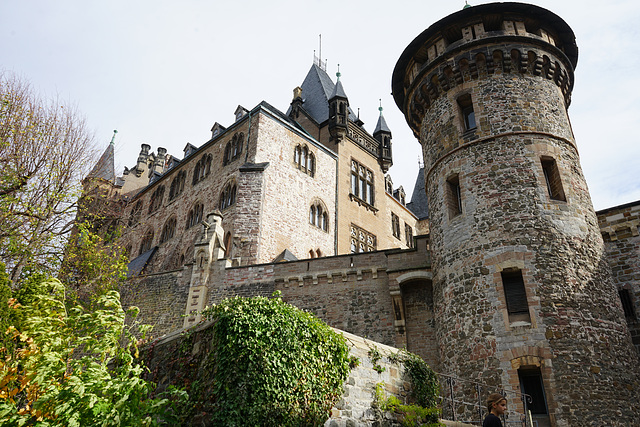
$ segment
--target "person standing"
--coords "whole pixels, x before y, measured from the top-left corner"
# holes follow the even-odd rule
[[[498,393],[493,393],[488,396],[487,401],[487,409],[489,413],[485,418],[483,423],[483,427],[502,427],[502,423],[500,417],[505,413],[506,409],[506,398],[502,395]]]

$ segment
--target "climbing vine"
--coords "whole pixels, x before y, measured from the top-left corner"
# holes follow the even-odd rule
[[[348,375],[350,362],[347,344],[343,337],[313,315],[285,303],[276,295],[272,299],[261,297],[247,298],[237,297],[226,300],[204,311],[202,316],[213,321],[212,349],[205,363],[203,376],[192,384],[190,395],[195,396],[204,392],[209,393],[209,406],[205,407],[202,403],[192,402],[191,406],[201,413],[206,412],[213,425],[238,426],[243,425],[277,426],[309,426],[322,425],[329,416],[330,409],[343,393],[342,386]]]

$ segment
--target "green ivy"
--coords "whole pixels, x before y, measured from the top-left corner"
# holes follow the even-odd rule
[[[368,355],[372,363],[373,367],[373,368],[378,374],[382,374],[386,369],[385,367],[381,366],[379,362],[382,358],[382,356],[379,351],[377,347],[375,345],[371,346],[370,347],[368,343],[369,348]]]
[[[247,298],[237,297],[225,300],[219,304],[204,310],[203,317],[213,320],[213,348],[206,363],[207,376],[212,377],[206,383],[211,384],[209,400],[214,402],[210,410],[210,422],[214,425],[237,426],[322,426],[329,416],[331,408],[343,394],[343,384],[349,373],[349,352],[345,339],[316,317],[285,303],[276,295],[271,299],[261,297]],[[192,384],[192,396],[196,395],[197,384]],[[201,410],[195,402],[196,410]]]

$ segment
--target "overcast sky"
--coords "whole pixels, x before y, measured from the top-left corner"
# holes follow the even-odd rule
[[[238,104],[250,109],[263,100],[285,112],[291,100],[293,88],[301,84],[319,48],[319,37],[322,33],[322,58],[328,61],[327,71],[333,78],[340,63],[341,79],[353,110],[359,109],[367,131],[372,132],[377,122],[379,98],[393,136],[394,165],[390,170],[395,186],[403,185],[408,194],[412,194],[421,150],[390,95],[390,84],[393,67],[406,46],[429,25],[464,6],[464,1],[351,1],[347,0],[287,1],[122,0],[0,0],[0,68],[21,74],[46,96],[58,95],[79,107],[86,117],[102,151],[107,145],[115,128],[119,132],[116,138],[116,173],[121,174],[124,166],[134,166],[142,142],[166,148],[180,158],[187,141],[199,147],[210,138],[210,128],[216,121],[227,127],[234,121],[233,113]],[[607,0],[555,1],[540,0],[529,2],[547,8],[564,19],[575,31],[579,53],[572,103],[569,111],[582,163],[596,210],[640,200],[640,133],[637,128],[640,123],[640,6],[633,0]]]

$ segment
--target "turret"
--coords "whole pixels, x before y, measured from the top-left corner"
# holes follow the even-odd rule
[[[331,136],[336,142],[340,142],[346,135],[348,126],[349,106],[348,99],[340,80],[341,72],[336,72],[337,80],[334,90],[329,99],[329,129]]]
[[[417,37],[402,53],[392,77],[393,97],[423,147],[425,185],[429,208],[436,328],[440,341],[442,369],[465,379],[481,381],[495,388],[528,393],[532,401],[526,401],[540,425],[602,425],[628,425],[638,421],[638,358],[630,340],[618,295],[604,260],[603,244],[583,173],[568,114],[578,50],[572,30],[561,18],[544,8],[518,3],[492,3],[466,8],[440,20]],[[520,400],[508,404],[524,411]]]
[[[391,141],[392,135],[384,118],[382,111],[384,107],[380,106],[379,109],[380,114],[373,136],[379,143],[379,162],[384,173],[386,173],[393,163],[392,158],[392,146]]]
[[[136,176],[140,177],[147,168],[147,162],[149,155],[150,145],[146,144],[141,144],[141,150],[138,157],[137,161],[136,170]]]

